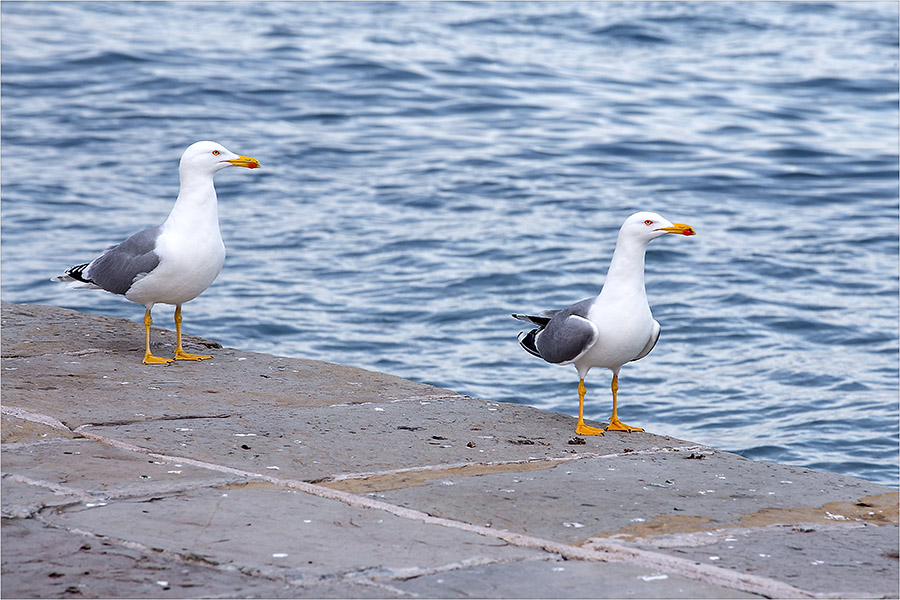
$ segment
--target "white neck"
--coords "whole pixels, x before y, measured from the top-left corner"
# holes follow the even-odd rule
[[[600,296],[606,299],[613,295],[638,296],[635,300],[642,298],[646,299],[644,280],[644,262],[647,243],[646,241],[624,236],[620,233]]]
[[[169,227],[176,226],[182,228],[209,231],[213,228],[218,233],[218,217],[216,192],[214,187],[212,174],[206,173],[201,174],[180,172],[180,188],[178,197],[172,210],[164,226]]]

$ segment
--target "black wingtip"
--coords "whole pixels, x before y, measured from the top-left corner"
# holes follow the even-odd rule
[[[95,283],[84,276],[84,272],[90,263],[86,263],[79,265],[75,266],[69,269],[64,273],[76,280],[86,283]]]
[[[527,332],[520,332],[518,335],[518,340],[523,349],[524,349],[529,353],[539,358],[543,358],[536,347],[535,338],[540,329],[533,329]]]
[[[517,319],[523,321],[527,322],[540,327],[543,327],[547,325],[552,318],[547,316],[521,314],[513,313],[512,316]]]

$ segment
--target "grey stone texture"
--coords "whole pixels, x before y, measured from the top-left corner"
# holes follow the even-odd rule
[[[898,597],[898,494],[894,489],[850,477],[746,459],[695,443],[650,433],[609,433],[601,437],[575,438],[575,418],[519,405],[484,401],[392,376],[335,364],[245,352],[186,335],[186,351],[213,354],[211,361],[142,366],[143,331],[140,323],[51,307],[2,303],[2,598],[140,597],[395,598],[613,598]],[[174,350],[174,332],[154,329],[154,353],[163,357]]]

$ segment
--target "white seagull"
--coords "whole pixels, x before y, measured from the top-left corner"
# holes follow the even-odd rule
[[[157,303],[174,305],[177,340],[174,360],[203,360],[212,356],[189,354],[183,350],[181,330],[181,305],[199,295],[212,284],[224,265],[225,249],[219,230],[217,200],[213,179],[215,173],[227,167],[236,166],[254,169],[260,166],[255,158],[235,154],[220,144],[208,140],[191,144],[184,152],[179,163],[180,189],[174,206],[165,222],[161,225],[142,230],[120,243],[112,246],[91,262],[72,267],[53,281],[70,282],[70,287],[103,289],[145,306],[145,347],[144,364],[168,364],[173,360],[154,356],[150,350],[151,308]]]
[[[605,367],[613,372],[612,384],[613,408],[607,431],[643,431],[643,429],[626,425],[617,417],[618,372],[624,364],[644,357],[655,347],[660,334],[660,324],[653,319],[646,295],[644,280],[644,263],[646,247],[651,240],[667,234],[695,235],[694,229],[689,225],[673,223],[653,212],[638,212],[627,218],[620,230],[605,282],[598,296],[580,301],[561,310],[547,310],[536,316],[513,314],[515,318],[535,324],[539,327],[519,334],[519,342],[526,351],[548,362],[556,364],[574,364],[579,376],[579,415],[575,433],[583,435],[602,435],[604,430],[586,425],[583,419],[583,408],[585,392],[584,379],[592,367]]]

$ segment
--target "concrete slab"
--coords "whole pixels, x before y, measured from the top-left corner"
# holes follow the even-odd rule
[[[36,520],[4,519],[2,525],[5,550],[2,571],[2,597],[7,598],[217,598],[390,598],[403,596],[386,586],[330,582],[313,583],[305,585],[195,562],[178,560],[159,552],[145,552],[106,540],[51,527]]]
[[[483,474],[476,477],[450,478],[427,485],[370,493],[379,499],[447,518],[503,528],[587,548],[602,549],[604,539],[629,543],[647,536],[677,532],[692,539],[719,539],[717,547],[686,550],[682,546],[642,543],[638,546],[742,572],[764,576],[822,593],[839,591],[850,596],[882,597],[898,590],[897,549],[897,494],[877,485],[853,479],[836,481],[832,474],[745,459],[725,452],[704,451],[705,459],[688,458],[700,453],[661,452],[572,461],[542,471]],[[735,534],[748,543],[737,546],[728,542]],[[834,565],[826,577],[821,576],[823,564]],[[859,548],[851,559],[844,544]],[[740,532],[736,527],[752,528],[752,537]],[[863,552],[857,545],[861,537],[868,539]],[[716,534],[725,528],[731,532],[727,538]],[[819,528],[829,532],[799,535]],[[764,528],[776,523],[781,529]]]
[[[127,497],[166,490],[181,490],[230,483],[238,479],[187,464],[157,459],[86,439],[72,439],[47,442],[5,445],[3,449],[3,471],[15,474],[19,481],[26,480],[35,486],[48,488],[63,493],[96,499]]]
[[[900,588],[900,576],[896,549],[900,535],[897,525],[879,526],[864,522],[833,521],[828,523],[779,524],[762,527],[739,528],[681,534],[673,534],[633,540],[639,547],[670,552],[689,559],[747,573],[763,574],[821,594],[837,593],[843,596],[861,598],[882,598],[895,596]]]
[[[422,597],[457,598],[470,597],[471,590],[479,590],[479,597],[492,598],[760,598],[760,596],[727,589],[659,572],[652,572],[622,563],[591,563],[546,559],[548,560],[485,565],[462,570],[419,577],[409,581],[394,583],[395,587]]]
[[[13,405],[27,404],[36,412],[51,412],[73,429],[87,423],[104,423],[189,415],[214,416],[228,413],[233,404],[243,407],[252,395],[253,406],[278,408],[283,402],[291,406],[314,406],[448,395],[455,393],[385,374],[335,364],[222,349],[217,343],[185,334],[185,349],[215,354],[213,361],[181,361],[168,365],[141,365],[143,328],[135,322],[96,315],[88,315],[54,307],[19,305],[2,303],[4,402]],[[174,334],[170,331],[153,329],[154,352],[161,355],[174,351]]]
[[[236,468],[258,470],[276,467],[281,476],[314,481],[326,481],[339,473],[344,480],[351,474],[392,472],[424,466],[569,459],[588,454],[606,455],[624,451],[653,448],[658,443],[687,445],[679,440],[650,435],[610,435],[573,446],[574,418],[517,405],[491,403],[459,396],[324,406],[236,407],[232,415],[215,418],[149,420],[142,418],[125,423],[91,425],[82,431],[126,441],[159,453],[176,448],[198,459],[224,463]]]
[[[138,323],[55,308],[2,304],[2,457],[2,597],[462,597],[813,597],[819,594],[897,596],[897,490],[842,476],[748,460],[686,441],[641,432],[575,439],[573,418],[516,405],[485,402],[429,386],[349,367],[221,348],[214,342],[191,337],[187,348],[214,354],[213,361],[148,367],[140,364],[142,329]],[[153,332],[159,355],[172,348],[173,333]]]
[[[377,571],[382,579],[411,570],[428,570],[466,561],[506,561],[543,556],[539,550],[517,547],[475,534],[402,518],[382,512],[349,507],[343,503],[265,484],[250,483],[188,491],[175,495],[155,495],[151,498],[126,500],[89,508],[79,505],[44,513],[43,518],[48,524],[71,530],[88,530],[99,536],[122,538],[145,547],[196,559],[212,564],[225,564],[242,571],[257,571],[289,581],[350,580],[362,573]]]
[[[627,540],[630,536],[721,528],[747,523],[759,524],[827,519],[829,510],[852,515],[847,520],[896,523],[895,495],[882,486],[850,478],[835,479],[833,474],[745,459],[730,453],[708,450],[701,454],[707,458],[698,461],[699,452],[660,451],[649,453],[627,453],[606,458],[590,458],[558,464],[546,470],[485,474],[475,477],[449,478],[426,485],[373,493],[382,500],[448,518],[509,529],[549,539],[576,544],[599,535]],[[852,506],[867,497],[887,494],[875,509],[862,511]]]

